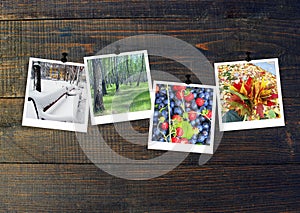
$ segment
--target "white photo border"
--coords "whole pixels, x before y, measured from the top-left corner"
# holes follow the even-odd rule
[[[151,78],[149,61],[148,54],[147,50],[139,50],[137,51],[123,52],[119,54],[109,54],[84,57],[84,61],[85,67],[87,74],[87,86],[89,105],[91,121],[91,125],[105,124],[119,122],[131,121],[136,120],[140,120],[150,118],[151,112],[151,110],[147,110],[135,112],[122,113],[116,114],[98,116],[94,116],[94,112],[92,102],[90,85],[90,80],[88,66],[87,64],[89,59],[90,60],[104,58],[108,58],[112,57],[129,55],[140,54],[144,54],[144,59],[147,76],[149,91],[151,104],[152,102],[151,94],[152,90]]]
[[[28,102],[31,73],[32,68],[33,66],[33,62],[41,62],[57,64],[64,65],[76,66],[80,66],[84,68],[84,72],[86,73],[85,67],[84,64],[79,63],[69,62],[63,63],[62,61],[47,59],[38,58],[30,57],[29,59],[29,63],[28,67],[27,76],[26,88],[24,106],[23,111],[22,122],[22,126],[33,127],[43,128],[48,129],[52,129],[70,131],[87,132],[88,120],[88,113],[89,115],[88,106],[88,100],[86,100],[85,108],[84,123],[82,124],[80,123],[66,122],[47,120],[34,119],[26,117]]]
[[[268,59],[262,59],[247,61],[242,61],[222,62],[214,63],[215,76],[217,88],[217,95],[218,109],[219,123],[220,131],[228,131],[239,130],[250,129],[263,128],[272,127],[285,126],[284,114],[282,97],[281,84],[280,78],[279,67],[278,58],[272,58]],[[222,109],[220,95],[220,91],[218,73],[218,66],[223,65],[233,65],[237,64],[254,63],[259,63],[262,62],[274,62],[276,75],[276,79],[278,94],[278,100],[280,109],[280,113],[281,117],[276,119],[259,120],[251,121],[229,122],[228,123],[222,122],[222,118],[221,109]]]
[[[176,82],[160,81],[156,81],[154,80],[153,84],[153,88],[156,88],[156,84],[174,85],[190,87],[207,88],[213,89],[213,99],[212,114],[213,116],[211,122],[210,139],[210,143],[211,144],[207,145],[183,144],[167,142],[164,142],[152,141],[153,118],[154,109],[155,95],[154,91],[152,94],[152,98],[151,113],[149,130],[148,143],[148,149],[163,150],[186,152],[198,153],[213,154],[214,152],[214,138],[215,130],[216,110],[216,87],[211,85],[191,84],[180,83]]]

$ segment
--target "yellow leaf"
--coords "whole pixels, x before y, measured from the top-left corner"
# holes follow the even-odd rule
[[[244,86],[244,84],[243,82],[240,90],[240,93],[246,96],[248,95],[247,92],[247,91]]]
[[[235,91],[239,92],[234,86],[230,86],[229,89]]]
[[[261,91],[261,97],[264,98],[269,97],[271,95],[272,91],[271,90],[267,90],[265,89]]]

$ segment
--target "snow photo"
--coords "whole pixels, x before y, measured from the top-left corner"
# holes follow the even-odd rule
[[[27,85],[25,99],[22,126],[29,126],[54,129],[83,132],[87,132],[88,108],[86,86],[86,75],[83,63],[82,64],[49,60],[36,58],[30,58],[27,81]]]
[[[136,51],[125,53],[95,56],[84,58],[87,71],[88,92],[90,101],[91,123],[94,125],[99,124],[125,121],[142,119],[150,117],[151,101],[150,95],[151,81],[147,51]]]
[[[156,149],[178,151],[213,154],[214,131],[215,123],[216,94],[216,90],[214,86],[198,85],[159,81],[154,81],[155,94],[155,98],[152,111],[152,115],[150,125],[148,145],[148,149]]]
[[[220,130],[225,131],[240,129],[244,129],[259,128],[277,126],[284,126],[284,119],[279,72],[278,63],[278,59],[266,59],[262,60],[253,60],[249,62],[242,61],[238,62],[233,62],[215,63],[215,72],[218,88],[219,114]]]

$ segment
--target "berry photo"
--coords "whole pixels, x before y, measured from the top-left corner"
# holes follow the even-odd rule
[[[85,57],[84,60],[88,75],[87,74],[88,91],[90,103],[91,121],[92,125],[117,122],[142,119],[150,117],[151,103],[150,93],[151,83],[150,71],[147,51],[138,51],[114,54]]]
[[[86,74],[83,64],[74,63],[57,61],[37,58],[30,58],[27,81],[27,85],[25,99],[22,126],[29,126],[54,129],[83,132],[87,132],[88,110],[86,83]]]
[[[181,83],[175,83],[159,81],[154,81],[154,86],[155,94],[150,125],[148,149],[156,149],[191,152],[206,153],[213,154],[213,142],[214,134],[215,114],[216,90],[214,86],[196,85],[188,85]]]
[[[279,71],[277,59],[267,59],[263,60],[255,60],[248,62],[243,61],[235,62],[215,63],[215,73],[217,81],[218,90],[219,112],[220,119],[219,119],[221,131],[225,131],[241,129],[259,128],[277,126],[284,126],[284,118],[281,91]]]

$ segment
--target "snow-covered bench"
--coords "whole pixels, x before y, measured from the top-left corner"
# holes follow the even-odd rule
[[[80,91],[76,90],[76,86],[70,85],[71,86],[66,86],[56,90],[56,91],[46,94],[41,93],[37,91],[33,91],[29,97],[28,96],[28,101],[32,101],[38,119],[49,120],[60,121],[73,122],[76,117],[78,103],[79,101]]]

